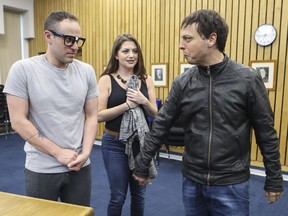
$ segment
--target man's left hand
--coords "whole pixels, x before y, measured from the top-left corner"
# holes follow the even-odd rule
[[[82,154],[78,155],[78,156],[75,161],[70,162],[67,166],[68,166],[69,170],[74,171],[79,171],[87,160],[89,158],[86,155]]]
[[[148,184],[151,184],[152,181],[151,178],[147,177],[149,178],[145,178],[139,177],[134,174],[133,173],[133,177],[137,182],[138,180],[139,185],[144,186]]]
[[[265,195],[265,196],[270,204],[274,203],[275,202],[282,196],[283,192],[267,192],[266,190]]]

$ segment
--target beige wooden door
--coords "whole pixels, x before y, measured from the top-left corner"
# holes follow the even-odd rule
[[[15,12],[8,11],[4,10],[4,15],[5,34],[0,36],[0,84],[5,84],[6,79],[10,68],[12,64],[16,61],[21,59],[21,39],[20,18],[20,14],[19,14]]]

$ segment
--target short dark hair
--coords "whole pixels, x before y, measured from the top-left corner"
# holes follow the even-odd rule
[[[134,42],[137,48],[138,54],[138,61],[133,70],[134,74],[140,78],[140,79],[144,80],[147,78],[146,69],[144,63],[143,55],[139,44],[135,37],[128,33],[124,33],[122,34],[117,36],[117,37],[114,42],[110,58],[107,66],[101,76],[105,75],[106,74],[110,74],[114,73],[118,70],[119,66],[119,62],[115,57],[120,49],[123,43],[127,41],[131,41]]]
[[[198,33],[206,38],[210,38],[209,37],[213,32],[217,34],[217,40],[216,44],[219,51],[224,52],[224,51],[226,44],[229,29],[227,24],[226,22],[216,11],[212,10],[200,10],[193,12],[189,15],[182,21],[181,28],[185,28],[189,25],[196,24],[196,26]]]
[[[77,17],[67,12],[63,11],[54,11],[49,14],[44,24],[44,30],[55,30],[55,25],[60,22],[64,20],[65,19],[69,19],[78,22],[78,21]]]

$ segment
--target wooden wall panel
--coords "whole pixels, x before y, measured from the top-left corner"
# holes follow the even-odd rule
[[[169,78],[167,87],[156,87],[156,95],[164,101],[168,94],[173,81],[179,74],[180,63],[185,61],[179,47],[179,39],[181,21],[192,11],[200,9],[213,9],[217,11],[226,19],[230,30],[225,51],[227,55],[239,62],[248,65],[251,60],[277,60],[277,70],[276,87],[274,91],[269,91],[269,97],[275,116],[275,126],[280,139],[281,162],[285,170],[288,170],[287,132],[288,128],[288,85],[287,64],[288,60],[287,53],[287,32],[288,21],[285,14],[284,8],[288,8],[288,0],[225,0],[105,0],[35,0],[35,39],[30,41],[30,56],[36,55],[46,50],[46,46],[43,36],[43,23],[48,14],[54,10],[66,10],[76,15],[82,27],[83,34],[87,39],[81,58],[85,62],[89,63],[95,68],[97,77],[99,77],[108,61],[114,40],[119,33],[129,32],[137,38],[142,48],[147,72],[151,75],[151,63],[168,63]],[[273,24],[277,30],[277,39],[270,47],[258,47],[254,40],[254,33],[257,27],[265,23]],[[255,165],[262,166],[262,158],[253,136],[252,143],[251,161]],[[97,136],[101,138],[104,125],[100,124]]]
[[[277,27],[278,25],[278,35],[276,41],[277,47],[273,48],[272,52],[273,58],[278,60],[278,64],[277,67],[278,69],[276,89],[276,96],[274,106],[275,104],[275,125],[279,135],[280,141],[281,163],[286,165],[287,168],[288,164],[288,148],[287,150],[288,142],[287,136],[288,116],[288,79],[287,66],[288,62],[287,49],[287,37],[288,27],[287,12],[283,9],[288,7],[288,1],[284,0],[276,0],[274,10],[275,10],[274,17],[274,22]]]

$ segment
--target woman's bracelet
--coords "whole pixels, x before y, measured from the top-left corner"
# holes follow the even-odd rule
[[[127,105],[130,111],[130,107],[128,103],[126,102],[125,102]]]

